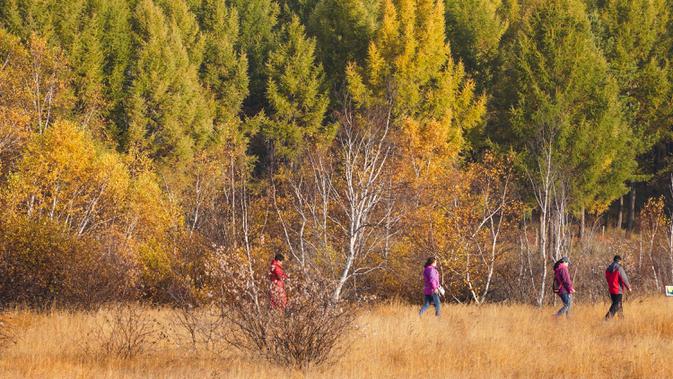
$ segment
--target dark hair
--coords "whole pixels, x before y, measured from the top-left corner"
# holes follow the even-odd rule
[[[426,262],[424,266],[425,267],[427,267],[431,265],[436,262],[436,258],[434,257],[429,257]]]
[[[285,259],[284,255],[283,255],[279,253],[275,255],[274,259],[278,261],[284,261]]]
[[[565,263],[569,263],[569,259],[565,256],[563,257],[554,263],[553,268],[554,270],[558,268],[560,264]]]
[[[622,257],[619,255],[615,255],[613,259],[614,262],[618,262],[622,261]]]

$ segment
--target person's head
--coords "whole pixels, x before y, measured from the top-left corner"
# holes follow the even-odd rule
[[[566,256],[563,257],[557,261],[556,261],[554,265],[554,269],[556,269],[562,265],[564,264],[567,265],[569,264],[569,260]]]
[[[424,267],[432,266],[436,266],[437,261],[435,257],[429,257],[426,261]]]
[[[284,255],[280,254],[276,254],[274,258],[274,260],[281,262],[285,260],[285,259]]]
[[[621,263],[622,259],[623,258],[619,255],[615,255],[613,259],[613,262],[617,263]]]

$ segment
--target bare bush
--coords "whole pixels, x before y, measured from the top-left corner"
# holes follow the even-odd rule
[[[158,320],[152,317],[137,304],[118,304],[100,311],[102,319],[85,337],[86,345],[85,349],[90,353],[99,357],[115,357],[123,359],[128,359],[148,351],[166,337]],[[90,346],[92,342],[96,346]]]
[[[223,340],[236,349],[261,357],[273,363],[289,367],[298,367],[302,368],[322,364],[337,358],[343,351],[345,344],[342,338],[347,335],[353,324],[355,313],[351,306],[332,302],[333,287],[316,273],[307,271],[293,278],[288,284],[288,302],[286,307],[282,309],[272,307],[266,292],[258,290],[265,287],[266,280],[246,270],[244,265],[233,260],[223,263],[220,269],[227,273],[227,279],[219,289],[219,306],[226,329],[221,335]]]
[[[182,346],[187,345],[194,352],[202,350],[213,352],[218,352],[221,347],[221,338],[223,331],[223,319],[218,309],[210,306],[197,306],[187,303],[180,303],[180,305],[174,308],[172,312],[171,328],[176,339],[177,344]]]

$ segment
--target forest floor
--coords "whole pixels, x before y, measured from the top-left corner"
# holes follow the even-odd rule
[[[0,354],[0,378],[9,378],[275,378],[279,377],[340,378],[491,378],[507,377],[528,378],[669,378],[673,376],[673,298],[653,297],[625,301],[625,319],[606,322],[602,318],[609,304],[575,305],[569,319],[554,319],[552,307],[538,308],[524,305],[444,306],[442,317],[436,320],[431,309],[420,319],[415,305],[389,304],[362,309],[355,330],[346,339],[348,348],[340,358],[332,363],[303,370],[282,369],[229,349],[209,351],[191,349],[184,341],[171,311],[162,309],[142,309],[144,320],[153,320],[145,328],[162,328],[142,352],[131,358],[112,358],[101,354],[98,330],[105,326],[106,313],[12,311],[5,315],[4,330],[10,331],[13,341],[5,344]]]

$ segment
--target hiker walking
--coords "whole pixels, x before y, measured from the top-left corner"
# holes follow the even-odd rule
[[[572,304],[572,296],[575,292],[568,268],[569,264],[569,260],[567,257],[563,257],[554,264],[554,291],[561,299],[563,303],[563,307],[556,313],[557,317],[568,314]]]
[[[623,317],[622,304],[623,290],[624,288],[630,292],[632,290],[626,273],[621,265],[622,258],[618,255],[613,257],[613,261],[607,268],[605,274],[612,303],[605,317],[606,321],[612,318],[617,314],[621,317]]]
[[[282,268],[282,263],[285,259],[282,254],[276,254],[271,263],[269,274],[269,278],[271,282],[270,287],[270,304],[272,309],[285,309],[287,302],[287,298],[284,281],[287,277]]]
[[[419,313],[420,316],[429,308],[431,303],[433,303],[435,308],[435,315],[440,317],[440,293],[441,289],[439,277],[439,273],[436,267],[437,265],[437,260],[433,257],[429,257],[424,266],[423,276],[424,278],[424,303]]]

